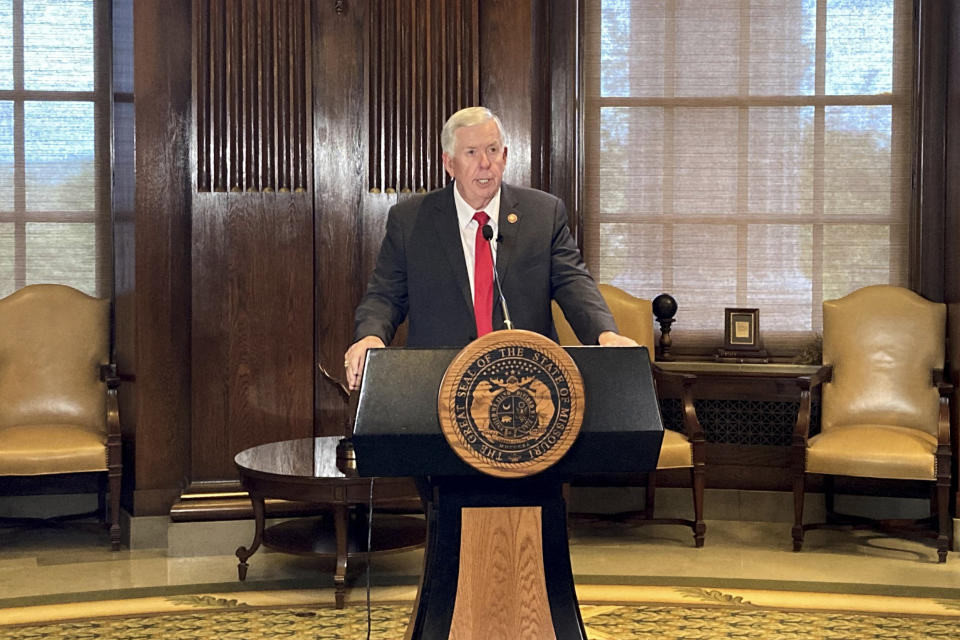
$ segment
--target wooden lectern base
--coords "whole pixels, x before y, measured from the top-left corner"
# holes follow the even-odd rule
[[[569,555],[565,506],[559,481],[538,479],[446,478],[432,482],[433,500],[428,509],[428,530],[423,573],[415,606],[405,638],[409,640],[586,640],[575,592]]]
[[[475,640],[494,638],[535,638],[539,640],[556,640],[552,622],[544,577],[541,509],[537,507],[503,507],[499,508],[463,508],[458,587],[449,640]]]

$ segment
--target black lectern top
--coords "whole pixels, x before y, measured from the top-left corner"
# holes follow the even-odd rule
[[[385,477],[408,476],[464,476],[481,474],[460,459],[449,446],[442,432],[437,413],[438,391],[446,369],[459,349],[385,348],[368,351],[352,439],[360,475]],[[582,375],[585,391],[585,414],[579,437],[564,457],[544,473],[562,478],[578,474],[643,472],[655,469],[662,441],[663,429],[647,348],[566,347]]]

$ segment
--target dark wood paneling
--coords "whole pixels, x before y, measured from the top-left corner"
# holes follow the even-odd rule
[[[946,156],[945,175],[950,177],[946,182],[945,201],[946,229],[944,261],[945,275],[945,301],[952,303],[960,303],[960,178],[960,126],[956,126],[960,121],[960,7],[955,3],[950,3],[950,16],[946,22],[948,34],[946,77],[946,124]],[[960,350],[960,317],[950,337],[955,350]],[[953,359],[953,363],[960,368],[960,359]]]
[[[191,460],[189,482],[194,486],[236,478],[233,456],[245,448],[270,441],[312,436],[313,432],[314,341],[313,206],[308,179],[313,177],[307,149],[312,139],[305,125],[309,110],[310,70],[310,5],[305,1],[265,0],[241,3],[207,0],[194,3],[194,73],[196,188],[192,201],[191,272]]]
[[[918,74],[915,115],[916,141],[914,194],[911,233],[910,287],[930,300],[940,301],[944,299],[945,164],[946,104],[947,50],[948,36],[946,27],[949,23],[950,3],[926,0],[918,0],[917,18],[920,28],[917,53],[918,63],[916,68]]]
[[[308,117],[310,8],[309,0],[249,0],[243,3],[224,0],[195,0],[195,69],[196,179],[198,191],[300,192],[307,191],[309,147]]]
[[[788,490],[792,488],[790,470],[791,452],[789,447],[761,446],[744,446],[733,444],[707,443],[706,485],[712,488],[725,488],[769,490]],[[689,472],[684,480],[684,486],[689,486]]]
[[[946,99],[945,156],[945,175],[950,177],[945,183],[945,246],[944,259],[945,281],[945,300],[949,303],[960,303],[960,178],[960,126],[955,126],[960,120],[960,7],[950,2],[949,19],[945,21],[947,33],[947,62],[945,70]],[[951,360],[956,372],[960,370],[960,317],[950,324],[952,328],[949,339],[953,346],[954,356]]]
[[[310,83],[310,5],[305,1],[264,0],[244,3],[207,0],[194,3],[194,90],[197,162],[191,238],[192,290],[191,360],[192,364],[191,484],[235,478],[232,458],[240,450],[269,441],[311,436],[313,432],[314,339],[313,214],[307,176],[312,177],[307,147],[312,138],[306,128]]]
[[[366,239],[365,230],[375,225],[382,235],[382,226],[374,224],[381,218],[365,207],[368,196],[367,180],[368,136],[364,50],[358,43],[367,43],[370,19],[366,3],[344,3],[340,11],[333,3],[318,2],[314,8],[313,88],[314,114],[315,219],[316,317],[318,375],[316,391],[316,435],[334,435],[347,433],[347,403],[343,389],[343,354],[351,342],[353,330],[353,311],[363,292],[367,273],[363,268],[364,247],[381,241],[379,236]],[[396,198],[383,195],[380,199],[384,205]]]
[[[946,182],[945,215],[945,299],[948,304],[948,360],[955,391],[951,399],[951,416],[954,436],[953,455],[954,516],[960,518],[960,425],[960,367],[960,182],[957,178],[960,174],[960,126],[946,126],[946,162],[945,175],[954,177]],[[948,36],[948,53],[946,86],[948,123],[960,123],[960,10],[955,3],[950,3],[950,17],[947,22]]]
[[[312,275],[313,233],[311,202],[306,194],[281,193],[271,194],[197,193],[193,202],[192,277],[192,348],[191,482],[234,478],[233,456],[245,448],[270,441],[312,436],[313,427],[313,279]]]
[[[487,0],[480,6],[481,76],[481,102],[500,114],[506,129],[510,154],[505,181],[542,189],[563,199],[567,207],[573,232],[578,239],[580,224],[577,203],[577,163],[579,155],[579,110],[577,106],[579,57],[577,33],[578,0],[532,0],[522,3],[505,0]]]
[[[190,177],[188,159],[190,132],[190,86],[191,2],[187,0],[138,0],[134,5],[134,32],[136,149],[135,246],[134,292],[123,291],[119,330],[133,336],[134,353],[117,354],[127,376],[135,376],[136,381],[122,384],[119,392],[126,399],[124,417],[135,464],[124,470],[135,472],[133,501],[124,505],[137,516],[166,513],[187,473],[190,456],[189,438],[190,376],[189,371],[190,259]],[[129,350],[130,340],[120,339],[117,346]],[[129,276],[128,262],[119,267]]]
[[[580,111],[577,102],[580,93],[582,53],[577,25],[580,1],[576,0],[556,0],[549,3],[550,11],[549,18],[542,30],[549,39],[548,56],[551,64],[543,66],[550,69],[549,92],[544,91],[547,101],[542,108],[553,116],[544,130],[544,153],[548,161],[545,182],[551,192],[565,201],[574,235],[583,252],[583,219],[579,198],[579,185],[582,169],[583,152],[580,138],[582,131]]]
[[[504,126],[509,156],[503,181],[519,185],[539,187],[533,167],[537,167],[536,176],[539,181],[540,141],[536,138],[541,118],[547,117],[546,108],[537,111],[536,105],[543,88],[533,80],[541,75],[534,47],[534,27],[535,13],[543,1],[518,2],[514,0],[484,0],[479,6],[480,36],[480,103],[498,114]]]
[[[441,187],[445,183],[444,170],[440,158],[440,131],[447,116],[459,108],[478,104],[478,0],[384,0],[373,4],[374,10],[369,12],[367,68],[369,123],[368,181],[371,192],[424,192]]]

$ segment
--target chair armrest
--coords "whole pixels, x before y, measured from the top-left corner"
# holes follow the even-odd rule
[[[832,377],[833,369],[832,365],[822,365],[816,372],[809,376],[798,378],[798,383],[803,389],[804,385],[811,391],[821,385],[832,381]]]
[[[932,385],[937,388],[941,396],[950,396],[948,395],[954,391],[954,384],[947,380],[944,369],[932,369]]]
[[[121,433],[119,415],[119,407],[116,389],[110,388],[107,392],[107,405],[106,416],[108,437],[116,436],[118,439]]]
[[[114,362],[107,364],[101,364],[99,370],[99,379],[107,383],[108,388],[115,389],[120,385],[120,376],[118,375],[117,366]]]
[[[688,373],[665,371],[654,364],[652,368],[655,381],[658,385],[662,382],[672,382],[681,384],[681,398],[683,410],[683,425],[684,433],[691,442],[704,442],[705,438],[703,430],[696,413],[693,397],[692,389],[697,379],[696,375]],[[695,447],[695,452],[699,449]]]
[[[938,439],[938,447],[951,447],[951,429],[949,405],[949,397],[952,393],[954,389],[953,384],[946,380],[945,374],[943,369],[934,369],[932,372],[932,385],[938,388],[939,396]]]
[[[120,378],[117,372],[117,365],[114,363],[100,365],[99,378],[107,384],[106,411],[106,422],[108,441],[115,439],[119,442],[121,431],[119,416],[119,405],[117,395],[117,389],[120,383]]]
[[[806,444],[809,434],[812,399],[812,391],[823,384],[832,380],[832,365],[825,365],[809,376],[804,376],[797,379],[797,384],[800,389],[800,403],[792,441],[793,446],[806,448]]]

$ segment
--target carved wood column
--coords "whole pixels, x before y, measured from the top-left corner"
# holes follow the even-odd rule
[[[193,7],[193,90],[194,122],[191,243],[191,452],[189,484],[170,513],[175,519],[208,518],[218,510],[249,509],[249,502],[239,495],[233,456],[245,448],[267,442],[314,435],[314,247],[312,143],[311,8],[310,0],[195,0]]]
[[[441,160],[440,131],[448,116],[460,108],[479,104],[478,0],[383,0],[378,11],[371,11],[369,23],[368,93],[369,135],[368,183],[371,193],[424,192],[442,187],[446,182]]]

